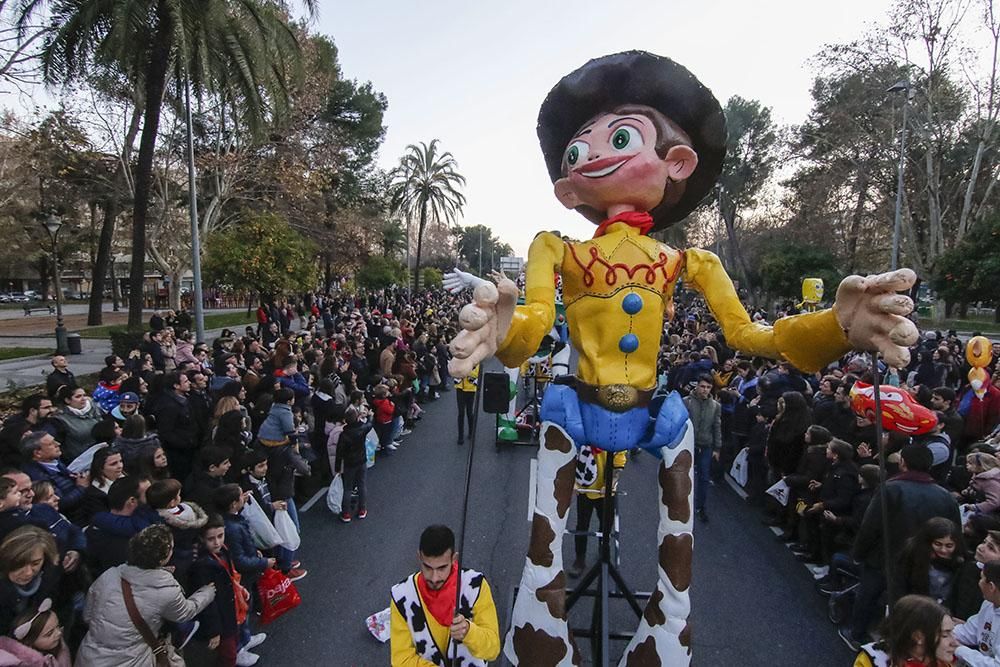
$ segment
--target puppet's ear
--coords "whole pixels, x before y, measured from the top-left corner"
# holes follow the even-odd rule
[[[698,158],[696,153],[691,147],[684,145],[678,145],[671,148],[663,159],[667,164],[668,172],[669,176],[672,181],[685,181],[693,172],[697,166]]]
[[[569,178],[561,178],[554,183],[554,192],[557,199],[568,209],[575,209],[583,203],[580,199],[570,183]]]

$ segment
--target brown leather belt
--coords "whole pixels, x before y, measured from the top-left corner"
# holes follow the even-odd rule
[[[653,389],[642,390],[627,384],[615,384],[595,386],[584,383],[577,378],[576,385],[577,396],[582,400],[589,403],[598,405],[615,412],[624,412],[637,407],[644,407],[648,406],[654,393]]]

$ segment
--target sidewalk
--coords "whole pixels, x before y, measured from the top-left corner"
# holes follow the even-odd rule
[[[27,357],[0,362],[0,392],[15,387],[44,384],[46,376],[51,372],[50,355],[48,351],[54,349],[54,338],[24,337],[20,338],[3,338],[3,347],[40,347],[45,349],[46,353],[39,357]],[[77,376],[85,375],[99,372],[104,366],[104,358],[112,353],[110,340],[82,338],[82,355],[67,355],[70,369]],[[223,328],[206,330],[206,339],[209,343],[221,334]]]

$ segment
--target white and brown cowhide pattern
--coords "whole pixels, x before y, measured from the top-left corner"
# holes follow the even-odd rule
[[[576,469],[577,448],[562,427],[546,421],[542,426],[537,464],[535,504],[529,549],[512,615],[512,626],[505,639],[504,653],[513,665],[524,665],[532,667],[568,667],[580,664],[580,657],[570,635],[565,612],[565,577],[562,558],[562,540],[573,495]]]

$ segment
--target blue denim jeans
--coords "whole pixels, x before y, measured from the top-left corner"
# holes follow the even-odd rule
[[[694,458],[694,505],[696,511],[706,510],[707,491],[710,481],[710,476],[713,450],[709,447],[703,448],[696,448]]]

